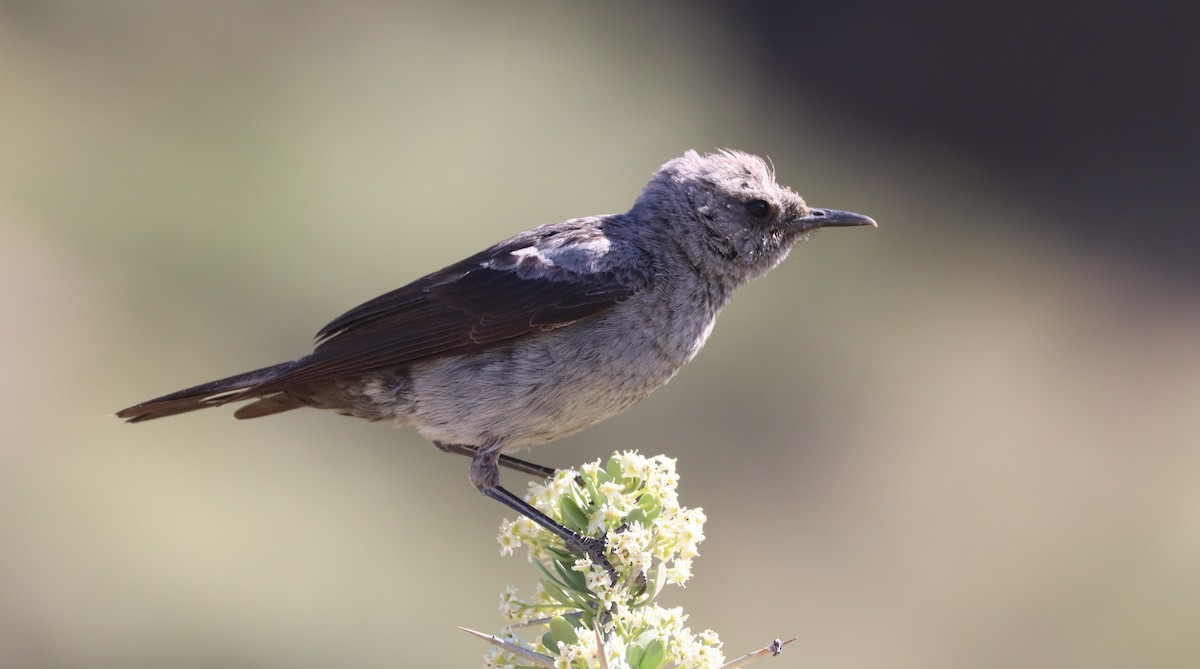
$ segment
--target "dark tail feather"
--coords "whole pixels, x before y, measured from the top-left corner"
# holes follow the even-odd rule
[[[289,370],[296,364],[292,361],[233,376],[185,389],[120,410],[115,415],[131,423],[135,423],[221,405],[231,402],[253,398],[260,395],[254,390],[265,383],[274,380]],[[280,408],[270,413],[284,410]]]
[[[234,415],[236,419],[250,419],[270,415],[306,406],[296,400],[283,394],[269,395],[249,404],[239,408]]]

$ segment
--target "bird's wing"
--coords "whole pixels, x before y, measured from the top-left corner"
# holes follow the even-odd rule
[[[476,352],[542,331],[562,327],[608,310],[644,289],[650,282],[649,267],[637,250],[622,243],[619,249],[597,226],[541,228],[510,239],[480,253],[367,302],[343,314],[320,330],[316,349],[290,372],[255,390],[256,394],[308,381],[355,375],[448,355]]]

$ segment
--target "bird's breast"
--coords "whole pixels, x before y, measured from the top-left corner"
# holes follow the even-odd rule
[[[685,315],[635,298],[604,314],[566,327],[523,338],[503,347],[465,357],[448,358],[412,366],[411,400],[396,417],[398,422],[415,425],[428,439],[449,443],[479,444],[498,441],[518,447],[550,441],[579,431],[625,411],[671,379],[700,349],[712,328],[715,314],[693,313]]]

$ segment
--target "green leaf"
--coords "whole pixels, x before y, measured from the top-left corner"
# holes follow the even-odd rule
[[[643,494],[638,498],[637,507],[643,511],[645,515],[647,525],[656,519],[662,513],[663,509],[661,503],[653,496],[649,494]]]
[[[560,616],[551,619],[549,622],[550,631],[555,639],[564,644],[574,644],[579,641],[574,628],[571,623],[564,618]]]
[[[601,506],[607,501],[607,497],[599,491],[596,483],[589,478],[585,478],[584,480],[591,502],[591,506]]]
[[[543,590],[552,598],[556,601],[565,606],[574,607],[578,607],[577,602],[565,592],[557,583],[550,581],[542,581]]]
[[[644,527],[649,525],[646,512],[643,509],[636,507],[625,517],[624,521],[626,524],[641,523]]]
[[[587,516],[575,501],[569,497],[563,495],[560,499],[559,507],[562,513],[562,520],[564,525],[573,530],[580,533],[584,532],[587,528],[588,522]]]
[[[644,653],[644,649],[640,644],[632,643],[627,646],[627,663],[632,668],[640,669],[640,662]]]
[[[646,601],[651,601],[657,597],[661,592],[665,585],[666,579],[666,564],[659,560],[653,574],[652,582],[649,586],[650,595]]]
[[[663,664],[665,657],[665,650],[662,643],[657,639],[653,639],[646,645],[643,656],[638,664],[637,669],[659,669]]]
[[[618,457],[615,453],[608,461],[606,464],[605,471],[611,476],[613,480],[621,480],[621,465]]]
[[[562,583],[566,588],[578,591],[587,591],[585,574],[574,570],[559,561],[554,561],[553,563]]]
[[[551,653],[558,654],[560,650],[558,643],[555,639],[551,631],[548,631],[542,635],[541,640],[542,645]]]
[[[544,581],[548,581],[553,583],[556,585],[563,585],[553,573],[540,561],[533,561],[544,577]]]
[[[577,483],[573,483],[572,488],[572,497],[580,508],[584,513],[585,517],[590,517],[591,512],[599,506],[592,498],[585,489]]]
[[[575,588],[569,583],[562,581],[543,564],[539,561],[534,562],[543,575],[541,582],[543,589],[556,601],[565,606],[581,609],[585,609],[591,606],[588,600],[586,587]],[[554,562],[556,571],[561,571],[562,567],[558,562]],[[577,571],[569,573],[583,577]]]

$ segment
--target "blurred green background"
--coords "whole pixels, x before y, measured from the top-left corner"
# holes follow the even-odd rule
[[[454,628],[499,629],[498,594],[510,582],[531,589],[535,575],[522,559],[500,558],[494,536],[504,511],[469,487],[464,459],[441,454],[413,433],[309,411],[240,424],[227,408],[131,427],[110,414],[153,395],[307,353],[310,333],[347,308],[535,224],[627,209],[654,168],[687,149],[734,147],[771,156],[781,179],[817,205],[862,211],[880,220],[880,229],[825,232],[733,302],[700,358],[634,411],[530,457],[554,465],[574,465],[627,447],[679,457],[684,504],[704,507],[710,520],[693,582],[662,600],[684,605],[695,628],[717,629],[731,658],[782,635],[801,638],[769,667],[1200,667],[1200,304],[1196,268],[1196,101],[1200,86],[1199,23],[1149,4],[1138,14],[1064,7],[1048,18],[1019,3],[965,17],[952,10],[906,16],[879,3],[825,7],[768,3],[751,8],[701,4],[438,4],[119,1],[0,3],[0,299],[5,380],[0,391],[0,667],[478,667],[485,647]],[[1138,99],[1166,76],[1180,100]],[[1099,25],[1128,39],[1090,41]]]

